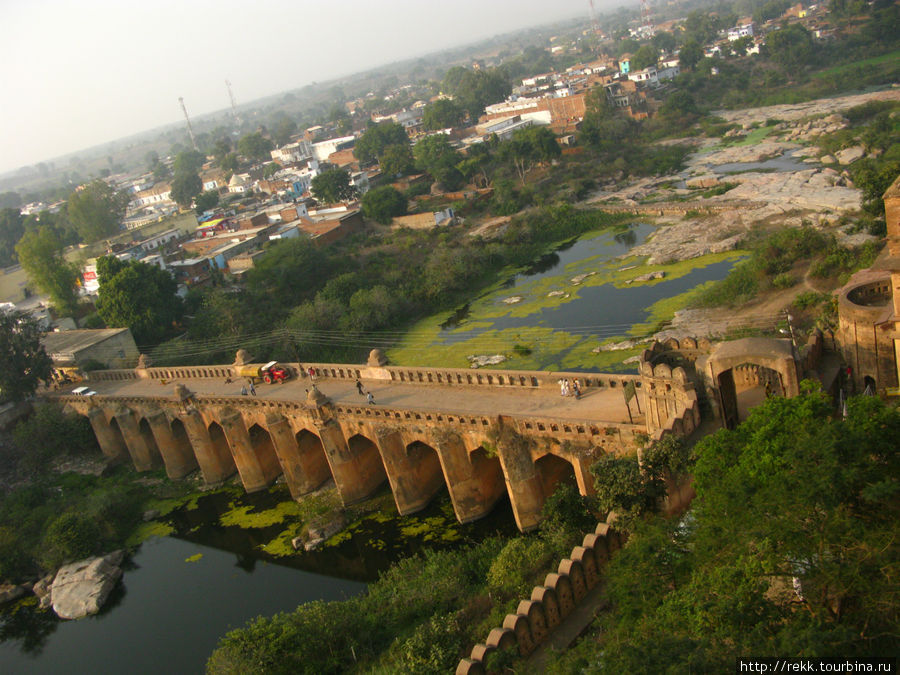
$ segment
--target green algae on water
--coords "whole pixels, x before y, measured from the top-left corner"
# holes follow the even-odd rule
[[[170,524],[156,520],[142,523],[133,531],[126,541],[127,548],[133,548],[147,540],[154,537],[164,537],[174,533],[176,529]]]

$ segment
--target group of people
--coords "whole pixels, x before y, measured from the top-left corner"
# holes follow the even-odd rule
[[[368,404],[373,405],[375,404],[374,395],[370,392],[366,392],[359,378],[357,378],[355,384],[357,389],[360,396],[365,396]]]
[[[241,395],[244,396],[248,395],[248,391],[251,396],[256,396],[257,394],[254,383],[253,383],[252,379],[248,379],[247,385],[241,387]]]
[[[581,384],[578,378],[574,378],[570,384],[569,378],[557,380],[560,387],[560,395],[564,397],[573,396],[577,399],[580,399],[581,393]]]

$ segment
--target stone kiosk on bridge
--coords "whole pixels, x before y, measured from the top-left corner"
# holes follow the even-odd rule
[[[199,469],[206,484],[218,484],[237,473],[248,492],[264,489],[282,475],[295,499],[333,480],[345,505],[370,497],[387,479],[401,515],[421,510],[446,485],[460,523],[484,517],[506,492],[521,531],[536,528],[545,499],[564,481],[577,486],[582,495],[594,492],[589,466],[602,454],[632,452],[644,436],[658,437],[666,433],[689,434],[700,421],[698,397],[683,369],[660,365],[645,375],[625,375],[399,367],[387,365],[376,349],[367,364],[285,364],[294,375],[287,383],[259,386],[256,397],[235,392],[236,368],[248,360],[244,353],[231,365],[166,368],[149,367],[144,358],[135,370],[92,371],[89,378],[96,396],[56,395],[70,409],[88,417],[103,452],[112,461],[129,457],[139,472],[164,465],[169,478],[179,479]],[[560,397],[558,381],[579,378],[582,397]],[[366,404],[355,387],[356,379],[376,395],[377,405]],[[626,405],[625,392],[633,389],[637,398]]]

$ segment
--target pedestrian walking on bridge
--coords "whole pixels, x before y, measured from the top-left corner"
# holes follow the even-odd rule
[[[368,404],[372,405],[376,404],[373,396],[371,392],[367,392],[366,396]]]
[[[356,387],[360,396],[366,395],[362,384],[358,377],[355,383]]]

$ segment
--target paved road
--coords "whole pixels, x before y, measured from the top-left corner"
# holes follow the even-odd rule
[[[589,390],[578,401],[571,397],[561,397],[556,389],[521,388],[504,386],[472,388],[363,380],[364,387],[373,394],[376,405],[412,410],[435,411],[460,414],[517,415],[600,422],[630,422],[621,388]],[[147,396],[173,395],[175,383],[183,383],[196,394],[240,397],[241,380],[226,384],[222,378],[173,380],[163,384],[154,380],[102,381],[86,382],[100,395]],[[256,385],[257,397],[278,400],[304,401],[311,382],[306,377],[281,384]],[[359,395],[353,382],[327,379],[316,382],[319,389],[335,403],[345,405],[366,405],[365,397]],[[634,423],[642,423],[643,419],[632,400]]]

